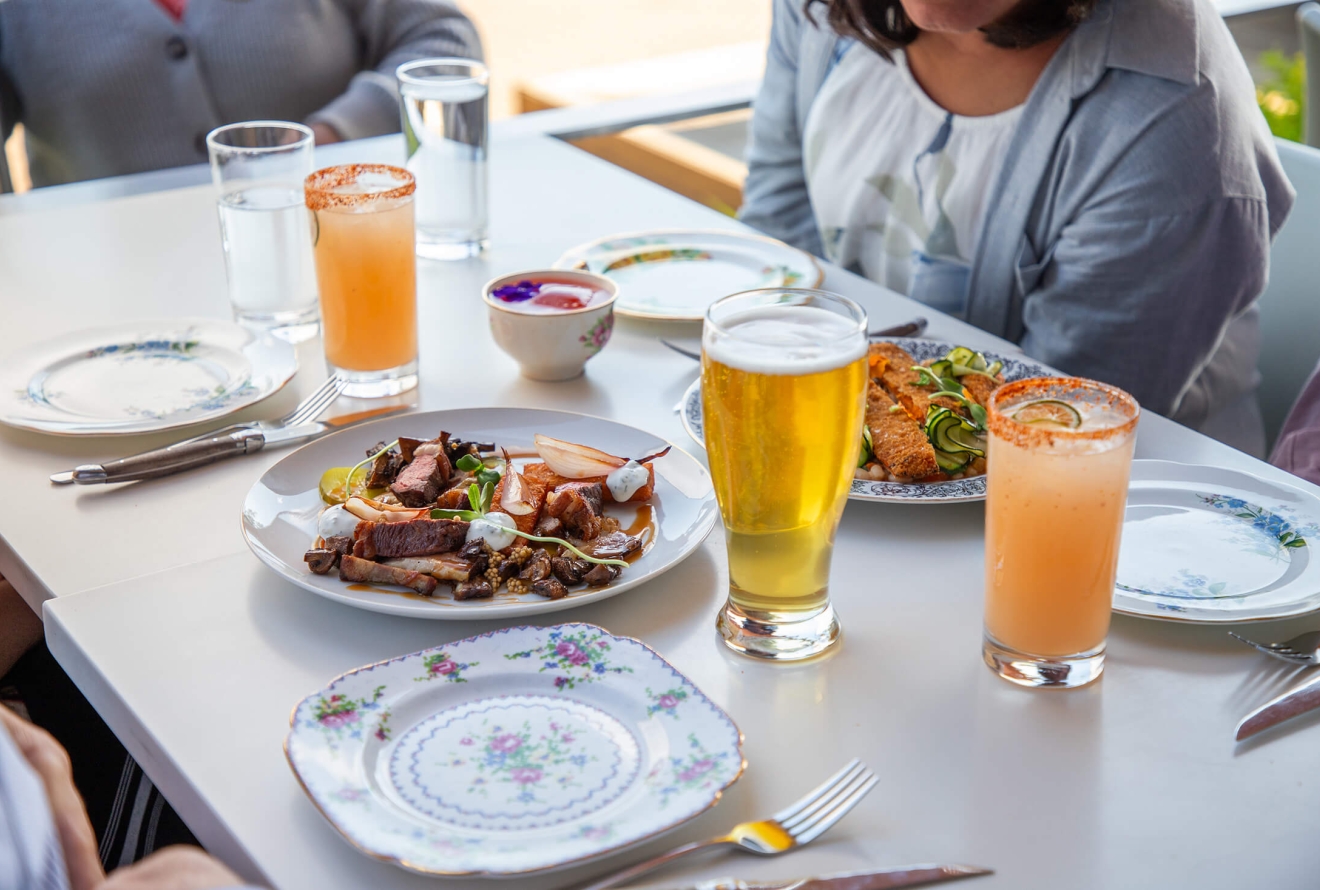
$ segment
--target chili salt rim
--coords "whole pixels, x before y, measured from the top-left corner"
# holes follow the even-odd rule
[[[988,428],[994,436],[1024,448],[1047,447],[1059,442],[1096,441],[1125,438],[1134,432],[1140,418],[1141,409],[1135,397],[1114,386],[1085,378],[1067,377],[1048,377],[1023,379],[1003,384],[994,391],[986,403]],[[1067,398],[1081,390],[1090,404],[1100,404],[1131,415],[1126,421],[1111,427],[1089,430],[1065,428],[1052,424],[1032,424],[1020,423],[1001,411],[1000,405],[1023,396],[1038,398]]]
[[[356,163],[323,168],[312,173],[304,181],[306,207],[312,210],[322,210],[335,208],[352,209],[361,207],[368,202],[396,200],[412,196],[416,188],[415,178],[407,169],[390,165],[366,163]],[[389,175],[400,181],[400,185],[388,190],[345,194],[334,191],[356,182],[365,173],[375,173]]]

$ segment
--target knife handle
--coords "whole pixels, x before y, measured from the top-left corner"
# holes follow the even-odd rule
[[[241,429],[231,432],[211,435],[97,465],[78,466],[73,472],[73,481],[79,484],[118,483],[156,478],[211,464],[230,457],[257,452],[265,446],[264,436],[260,430]]]

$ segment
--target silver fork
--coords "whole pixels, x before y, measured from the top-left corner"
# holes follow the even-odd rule
[[[1255,642],[1230,631],[1229,635],[1263,653],[1290,663],[1311,666],[1320,665],[1320,631],[1306,632],[1282,643],[1264,644]]]
[[[768,819],[738,824],[725,835],[681,846],[661,855],[630,867],[585,887],[580,890],[604,890],[626,883],[643,874],[698,850],[723,846],[734,846],[744,851],[765,856],[777,855],[809,843],[830,828],[853,808],[879,782],[873,772],[855,758],[813,791]]]
[[[348,381],[338,376],[331,376],[283,417],[270,421],[258,421],[235,424],[213,430],[173,443],[165,448],[170,449],[224,436],[244,430],[256,430],[264,432],[301,425],[314,419],[326,410],[342,393]],[[75,471],[65,471],[50,475],[50,482],[60,485],[76,482]],[[154,449],[134,458],[166,449]]]

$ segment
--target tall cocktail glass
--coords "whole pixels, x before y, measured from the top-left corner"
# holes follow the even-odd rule
[[[829,598],[829,575],[834,536],[859,455],[866,380],[866,314],[857,304],[838,295],[807,289],[763,289],[736,294],[717,301],[707,312],[703,334],[702,392],[705,440],[712,476],[726,531],[729,568],[729,599],[717,618],[717,629],[728,646],[742,653],[776,660],[802,659],[823,652],[838,639],[839,626]]]
[[[459,58],[436,58],[411,61],[396,69],[402,107],[402,126],[408,153],[407,167],[417,179],[416,215],[418,255],[433,259],[461,259],[478,254],[488,246],[487,171],[488,141],[488,70],[478,61]]]
[[[312,169],[313,132],[302,124],[273,121],[253,121],[219,127],[206,136],[213,180],[218,192],[218,208],[231,305],[237,322],[266,331],[294,343],[307,339],[317,333],[317,290],[312,260],[308,215],[304,206],[303,182]]]
[[[320,298],[325,353],[331,372],[348,380],[345,395],[363,398],[391,396],[417,386],[417,354],[416,263],[414,248],[414,179],[406,169],[386,165],[354,164],[321,169],[306,178],[306,206],[311,210],[313,247]]]
[[[1075,688],[1097,679],[1102,672],[1125,505],[1139,413],[1138,402],[1122,390],[1094,381],[1071,378],[1043,378],[1012,382],[997,389],[987,405],[989,430],[986,517],[986,556],[984,661],[1002,677],[1022,686]]]

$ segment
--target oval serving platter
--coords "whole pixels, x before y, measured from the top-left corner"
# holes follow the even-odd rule
[[[697,460],[676,447],[655,462],[656,493],[649,503],[653,511],[651,537],[643,553],[615,581],[601,588],[576,589],[563,599],[549,600],[531,593],[514,595],[503,590],[492,599],[456,601],[445,584],[431,598],[396,589],[341,582],[335,574],[312,574],[302,559],[316,537],[316,520],[325,505],[318,492],[318,482],[325,469],[357,463],[373,445],[407,435],[429,439],[444,431],[471,441],[493,442],[504,447],[531,447],[536,432],[587,445],[618,455],[637,456],[653,453],[671,444],[653,434],[610,420],[554,410],[514,408],[476,408],[400,415],[354,426],[307,444],[272,466],[250,490],[243,506],[242,529],[249,547],[270,568],[298,586],[341,603],[366,610],[440,620],[501,619],[552,612],[602,600],[634,588],[681,563],[705,540],[719,516],[710,476]],[[610,505],[606,511],[619,518],[624,527],[643,517],[636,506]]]
[[[297,704],[284,750],[291,767],[313,804],[347,841],[364,853],[420,874],[506,876],[545,871],[580,863],[659,836],[712,807],[743,772],[742,735],[727,714],[652,649],[633,639],[614,636],[591,623],[507,628],[350,671]]]
[[[901,483],[884,481],[853,479],[849,496],[849,500],[898,503],[954,503],[985,500],[985,479],[984,475],[969,478],[927,483]],[[988,360],[1004,362],[1003,375],[1005,382],[1036,377],[1059,376],[1049,368],[1024,358],[1008,356],[990,351],[982,351]],[[700,382],[699,377],[685,393],[682,401],[681,420],[690,437],[704,448],[704,440]],[[940,358],[956,346],[947,342],[913,338],[893,338],[888,341],[900,345],[919,362]]]

